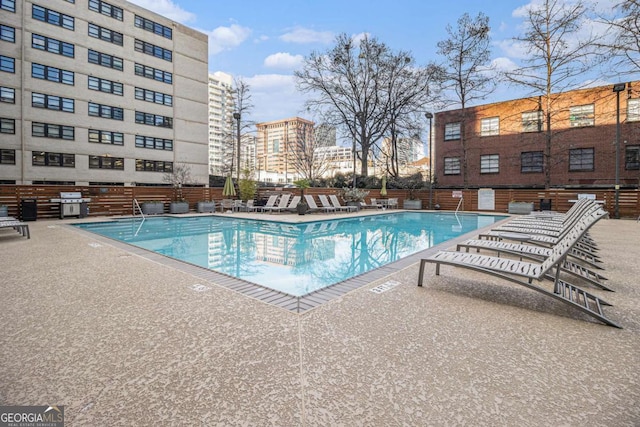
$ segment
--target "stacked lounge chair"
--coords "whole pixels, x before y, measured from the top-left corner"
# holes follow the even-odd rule
[[[459,243],[457,251],[441,251],[428,258],[421,260],[418,281],[418,286],[422,286],[425,267],[426,263],[436,263],[436,275],[440,275],[440,265],[446,265],[465,268],[495,276],[518,284],[546,295],[572,306],[610,326],[621,327],[606,317],[602,306],[611,305],[597,296],[567,281],[566,276],[571,275],[603,289],[611,290],[600,283],[603,277],[593,270],[599,261],[592,258],[591,254],[586,255],[577,246],[581,244],[591,226],[608,214],[592,201],[583,206],[577,207],[574,211],[563,216],[538,223],[539,219],[532,218],[525,221],[532,221],[524,228],[530,230],[533,234],[522,234],[521,243],[512,244],[498,240],[484,240],[480,239]],[[553,242],[548,247],[525,244],[534,241],[533,231],[541,229],[542,236],[547,236],[545,226],[555,229],[559,220],[563,225],[556,229]],[[501,257],[468,252],[469,248],[486,249],[516,257]],[[544,287],[544,280],[553,282],[553,290],[550,291]],[[494,236],[499,236],[500,231],[495,231]],[[467,248],[464,252],[459,248]]]

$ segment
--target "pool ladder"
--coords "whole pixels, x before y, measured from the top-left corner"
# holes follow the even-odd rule
[[[133,215],[136,216],[136,212],[138,211],[143,219],[144,221],[145,217],[140,205],[137,200],[137,199],[134,198],[132,202],[132,207]]]

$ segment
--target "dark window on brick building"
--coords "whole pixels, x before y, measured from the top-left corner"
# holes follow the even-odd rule
[[[534,152],[521,152],[521,173],[538,173],[543,172],[543,151],[538,151]]]
[[[594,148],[581,148],[579,149],[571,149],[569,152],[569,171],[594,171]]]
[[[625,153],[625,170],[640,170],[640,146],[627,146]]]

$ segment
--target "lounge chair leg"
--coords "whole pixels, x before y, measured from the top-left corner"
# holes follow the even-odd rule
[[[424,260],[421,260],[419,271],[419,273],[418,286],[422,287],[423,283],[423,278],[425,262]]]

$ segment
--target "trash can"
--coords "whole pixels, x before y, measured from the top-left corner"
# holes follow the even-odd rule
[[[540,211],[551,210],[552,210],[552,200],[550,199],[540,199]]]
[[[21,199],[20,206],[20,217],[22,221],[36,221],[37,217],[37,203],[36,199]]]

